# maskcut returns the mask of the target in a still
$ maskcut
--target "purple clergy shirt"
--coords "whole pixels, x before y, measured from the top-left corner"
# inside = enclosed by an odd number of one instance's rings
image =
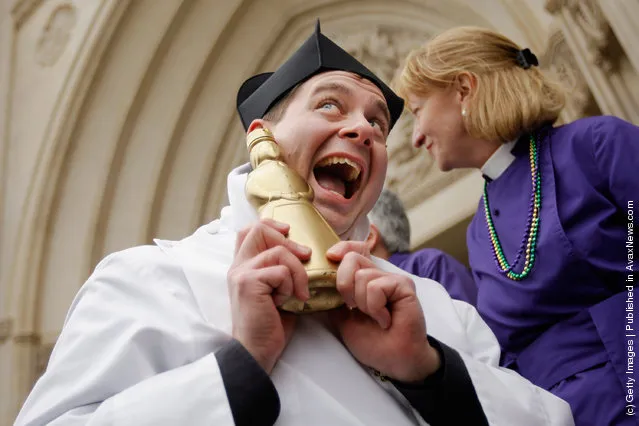
[[[451,256],[439,250],[430,248],[425,248],[412,253],[394,253],[389,259],[390,262],[401,269],[420,277],[431,279],[438,282],[443,285],[452,298],[464,301],[474,306],[476,305],[477,295],[477,290],[474,282],[469,270],[462,264]]]
[[[502,347],[502,364],[517,371],[525,377],[565,399],[571,404],[577,425],[636,424],[634,418],[624,414],[628,382],[634,379],[634,370],[629,370],[628,344],[635,342],[633,333],[626,332],[628,310],[633,311],[633,287],[628,285],[630,254],[634,247],[626,247],[635,225],[629,219],[639,196],[639,128],[615,117],[591,117],[555,128],[547,127],[537,132],[539,144],[539,168],[541,175],[541,212],[535,263],[528,278],[514,282],[498,271],[493,253],[482,200],[467,232],[470,266],[478,288],[477,309],[496,335]],[[516,158],[502,175],[488,184],[487,191],[493,222],[507,261],[513,262],[525,232],[532,187],[529,160],[529,140],[527,136],[520,139],[512,151]],[[522,261],[514,271],[521,272]]]

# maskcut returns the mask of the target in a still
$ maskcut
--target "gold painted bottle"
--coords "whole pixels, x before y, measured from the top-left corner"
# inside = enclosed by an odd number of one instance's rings
[[[247,145],[253,171],[249,173],[245,188],[247,199],[257,210],[260,218],[270,218],[290,225],[288,238],[312,249],[311,259],[304,264],[308,274],[310,299],[303,302],[293,296],[281,306],[282,310],[299,313],[321,311],[336,308],[343,304],[343,299],[336,289],[337,264],[326,259],[326,253],[329,248],[341,240],[313,205],[314,192],[306,180],[284,163],[279,147],[268,129],[260,128],[247,134]]]

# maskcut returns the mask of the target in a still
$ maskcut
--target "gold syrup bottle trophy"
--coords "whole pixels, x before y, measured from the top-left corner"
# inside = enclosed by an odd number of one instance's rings
[[[292,296],[279,308],[286,311],[301,313],[320,311],[336,308],[343,304],[343,299],[336,289],[336,280],[337,264],[328,260],[326,256],[327,250],[341,240],[313,205],[314,192],[303,177],[287,166],[283,160],[280,149],[270,131],[262,127],[247,134],[247,145],[253,171],[249,173],[244,191],[249,201],[258,211],[260,218],[270,218],[290,225],[288,238],[312,249],[311,259],[304,264],[308,274],[310,299],[304,302]]]

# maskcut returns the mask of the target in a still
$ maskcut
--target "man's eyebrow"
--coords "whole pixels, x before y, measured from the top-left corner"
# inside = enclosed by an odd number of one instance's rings
[[[346,96],[351,96],[353,92],[350,88],[344,85],[338,83],[332,82],[328,82],[319,85],[315,87],[311,95],[314,96],[321,92],[334,91],[338,92]]]
[[[338,83],[330,82],[326,82],[328,83],[321,84],[314,88],[311,96],[314,96],[322,92],[335,91],[340,93],[346,96],[350,96],[353,94],[352,90],[348,87],[344,85]],[[383,101],[378,98],[375,102],[375,107],[380,110],[383,114],[388,123],[390,123],[390,112],[387,104]]]

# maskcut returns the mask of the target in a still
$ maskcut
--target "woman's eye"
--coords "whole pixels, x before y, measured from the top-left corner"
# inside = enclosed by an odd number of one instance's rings
[[[322,109],[325,109],[330,110],[328,109],[336,108],[337,106],[334,102],[328,101],[325,102],[320,105],[321,110]]]

